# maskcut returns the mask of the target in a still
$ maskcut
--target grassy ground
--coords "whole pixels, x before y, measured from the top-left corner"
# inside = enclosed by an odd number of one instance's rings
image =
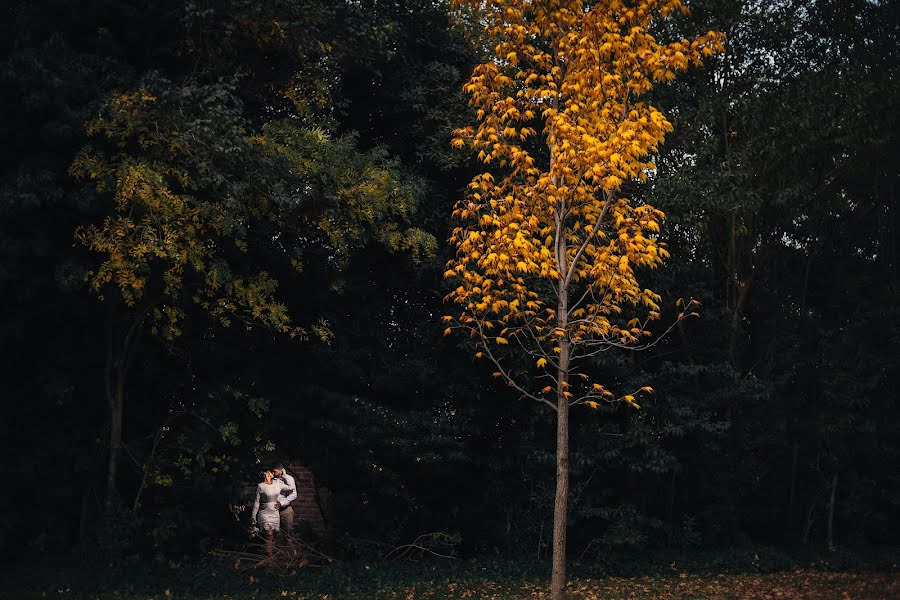
[[[744,599],[763,600],[804,598],[815,599],[883,600],[900,597],[900,573],[826,573],[811,571],[795,570],[789,572],[747,575],[726,574],[707,576],[681,574],[670,576],[649,576],[633,578],[611,577],[599,579],[576,579],[569,583],[569,598],[582,600],[593,599],[611,600],[624,599]],[[256,578],[248,575],[245,590],[218,594],[212,581],[208,593],[182,593],[161,585],[158,591],[131,592],[117,591],[84,594],[70,588],[0,596],[25,600],[33,598],[97,598],[101,600],[269,600],[396,600],[469,598],[476,599],[549,599],[546,582],[497,583],[493,582],[422,584],[415,586],[393,586],[389,589],[345,593],[337,592],[296,592],[287,584],[280,590],[260,590]]]
[[[215,556],[190,558],[180,562],[150,561],[136,557],[114,565],[70,554],[55,561],[37,556],[17,565],[5,564],[0,572],[0,600],[278,600],[342,600],[537,599],[548,598],[548,562],[505,559],[479,559],[427,562],[391,561],[340,563],[324,567],[306,567],[281,575]],[[612,552],[600,560],[570,565],[569,599],[661,599],[791,599],[882,600],[900,598],[900,554],[895,547],[863,554],[847,550],[817,554],[789,553],[765,547],[746,547],[675,554],[643,554],[635,557]]]
[[[681,576],[654,576],[635,578],[623,578],[583,579],[570,582],[568,596],[573,599],[610,599],[748,599],[761,600],[805,598],[864,599],[881,600],[900,597],[900,574],[869,574],[823,573],[804,571],[794,571],[785,573],[753,575]],[[410,588],[381,597],[388,599],[477,598],[492,599],[549,598],[546,584],[484,584],[464,586],[451,584],[437,588],[420,589]]]

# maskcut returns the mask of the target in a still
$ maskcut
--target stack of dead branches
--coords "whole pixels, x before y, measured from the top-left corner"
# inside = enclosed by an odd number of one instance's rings
[[[222,549],[213,551],[213,555],[234,560],[233,566],[237,570],[263,569],[277,574],[286,575],[293,574],[303,568],[321,566],[334,563],[336,560],[298,537],[285,535],[278,538],[270,556],[266,544],[262,538],[258,537],[238,550],[228,550]]]

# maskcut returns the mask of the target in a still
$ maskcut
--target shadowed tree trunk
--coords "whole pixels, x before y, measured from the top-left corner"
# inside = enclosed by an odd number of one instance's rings
[[[798,467],[799,451],[799,444],[795,442],[793,446],[791,466],[790,489],[789,494],[789,507],[793,508],[795,502]]]
[[[133,313],[124,318],[124,327],[117,327],[116,306],[111,307],[108,328],[107,349],[104,373],[105,391],[109,412],[109,449],[107,459],[105,507],[107,511],[112,509],[118,496],[118,487],[119,465],[123,441],[123,431],[126,385],[128,375],[142,327],[151,307],[148,303]]]
[[[833,527],[835,507],[836,497],[836,491],[838,483],[838,471],[836,470],[833,475],[831,485],[831,487],[827,521],[827,532],[826,543],[829,550],[834,550],[834,532]]]

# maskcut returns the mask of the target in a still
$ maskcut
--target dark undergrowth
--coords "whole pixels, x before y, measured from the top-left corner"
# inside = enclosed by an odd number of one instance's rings
[[[475,558],[466,560],[362,561],[304,567],[277,574],[262,568],[250,568],[227,557],[207,556],[162,563],[133,557],[118,564],[87,561],[76,555],[33,558],[5,564],[1,598],[122,598],[127,600],[157,598],[364,598],[543,597],[549,574],[549,561],[530,558]],[[887,594],[886,585],[895,585],[900,573],[900,548],[839,549],[833,552],[748,546],[735,548],[699,549],[691,552],[659,551],[639,554],[613,553],[591,561],[571,562],[569,570],[573,597],[617,597],[618,593],[667,597],[694,597],[680,586],[695,585],[696,597],[717,597],[718,592],[707,590],[766,587],[769,575],[774,589],[802,589],[801,581],[833,581],[835,586],[858,586],[866,580]]]

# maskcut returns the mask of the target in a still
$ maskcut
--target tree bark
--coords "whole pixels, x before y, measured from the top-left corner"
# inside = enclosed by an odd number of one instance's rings
[[[808,544],[811,532],[815,519],[815,515],[816,499],[813,499],[807,512],[805,522],[802,531],[801,540],[803,544]]]
[[[568,291],[564,279],[567,268],[566,241],[563,229],[564,207],[561,202],[557,219],[557,241],[556,245],[557,261],[561,275],[558,299],[557,318],[558,326],[565,332],[559,343],[560,352],[559,357],[557,391],[557,420],[556,485],[554,508],[552,571],[551,580],[551,600],[561,600],[565,599],[566,569],[566,550],[567,516],[569,488],[569,395],[568,386],[570,351],[570,342],[566,330],[568,318]]]
[[[789,507],[793,508],[796,494],[796,485],[798,468],[799,450],[799,444],[794,442],[793,447],[791,467],[789,498]]]
[[[564,339],[561,343],[557,413],[556,489],[554,507],[553,546],[551,586],[551,600],[561,600],[565,599],[566,569],[566,543],[569,484],[569,425],[568,420],[569,412],[568,399],[565,394],[568,372],[568,341]]]
[[[828,549],[831,551],[835,550],[834,544],[833,527],[835,507],[836,497],[836,491],[838,483],[838,472],[839,471],[835,470],[832,479],[827,521],[827,534],[826,541]]]
[[[737,293],[731,319],[728,348],[729,358],[732,365],[738,370],[738,355],[737,351],[739,326],[745,303],[750,289],[751,278],[745,281],[735,279],[735,287]]]
[[[117,372],[114,381],[108,381],[107,387],[111,390],[108,394],[110,421],[109,450],[107,466],[107,474],[105,504],[107,511],[111,510],[118,495],[117,484],[119,459],[121,454],[124,405],[124,378]]]
[[[166,427],[171,420],[171,417],[166,419],[157,431],[150,451],[147,458],[142,466],[142,473],[140,482],[132,504],[132,512],[137,512],[141,505],[141,498],[147,484],[148,475],[152,466],[158,446]]]
[[[151,306],[148,302],[135,313],[130,313],[124,331],[116,328],[116,307],[111,308],[108,330],[106,362],[104,371],[105,379],[105,387],[110,419],[109,432],[109,449],[107,463],[105,506],[106,511],[112,510],[118,497],[118,472],[123,440],[123,429],[125,402],[126,382],[137,342],[145,319],[149,313]]]
[[[120,380],[118,367],[120,362],[117,350],[115,324],[115,309],[111,307],[107,331],[107,343],[104,373],[105,392],[109,413],[109,428],[105,494],[104,503],[107,512],[112,509],[117,495],[118,463],[121,451],[124,398],[118,392],[124,389],[124,382]]]
[[[673,469],[670,481],[669,499],[668,506],[668,516],[670,523],[674,521],[674,506],[675,502],[676,482],[676,477],[677,471]]]

